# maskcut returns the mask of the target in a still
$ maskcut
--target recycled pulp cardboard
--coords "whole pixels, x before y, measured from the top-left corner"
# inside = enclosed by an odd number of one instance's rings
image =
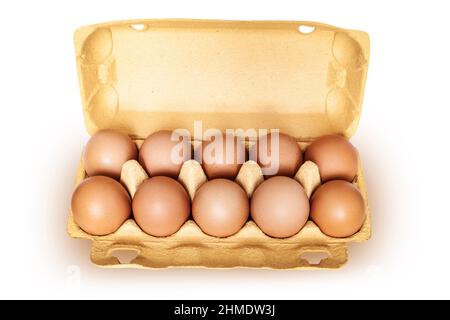
[[[360,115],[369,58],[369,37],[362,31],[347,30],[312,22],[269,21],[150,20],[134,20],[88,26],[78,29],[75,34],[76,55],[85,123],[90,135],[103,128],[117,129],[127,133],[139,144],[151,133],[163,129],[185,128],[194,132],[194,120],[202,120],[203,130],[211,128],[271,129],[275,128],[296,138],[303,149],[315,138],[327,134],[338,133],[350,138],[356,130]],[[366,202],[367,218],[361,230],[349,238],[339,239],[325,236],[311,220],[296,236],[285,239],[276,239],[267,236],[250,220],[239,233],[227,238],[215,238],[204,234],[191,219],[174,235],[162,238],[146,235],[131,218],[115,233],[105,236],[92,236],[81,230],[74,222],[70,211],[67,230],[72,237],[93,240],[91,260],[99,266],[160,268],[172,266],[209,267],[219,268],[248,267],[285,269],[308,268],[338,268],[347,261],[347,243],[367,240],[370,236],[371,222],[366,189],[360,164],[355,181]],[[135,251],[138,256],[129,263],[122,265],[112,253],[120,248]],[[324,252],[329,256],[314,266],[301,255],[307,252]],[[84,179],[85,173],[81,162],[75,184]]]

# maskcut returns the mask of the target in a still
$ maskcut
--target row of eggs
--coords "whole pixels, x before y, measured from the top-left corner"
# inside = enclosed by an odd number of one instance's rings
[[[215,135],[210,140],[202,142],[201,159],[202,166],[209,180],[217,178],[234,179],[238,173],[241,166],[247,159],[249,154],[253,154],[264,172],[268,167],[276,167],[277,171],[265,176],[272,176],[276,175],[293,177],[303,162],[304,158],[317,164],[320,170],[322,182],[338,179],[352,181],[357,172],[358,158],[357,151],[344,137],[337,135],[324,136],[314,141],[307,149],[303,158],[302,151],[296,139],[280,132],[277,137],[278,147],[276,157],[272,153],[271,133],[261,137],[246,152],[243,139],[236,137],[229,139],[229,135],[223,135],[223,140],[228,142],[218,145],[223,148],[223,152],[214,154],[212,161],[204,161],[209,158],[207,153],[209,144],[215,143]],[[138,159],[141,164],[151,176],[167,176],[176,179],[180,171],[183,162],[191,159],[192,146],[190,141],[170,131],[159,131],[150,135],[138,150],[135,143],[126,135],[114,130],[102,130],[93,135],[86,146],[83,160],[85,170],[88,176],[103,175],[118,179],[124,163],[129,160]],[[175,163],[173,157],[173,149],[179,149],[182,159]],[[231,145],[227,144],[231,139]]]
[[[85,149],[83,161],[85,170],[88,176],[76,189],[72,198],[72,210],[75,222],[85,231],[94,235],[104,235],[114,232],[132,215],[141,229],[148,234],[161,237],[174,234],[191,216],[205,233],[217,237],[228,237],[239,231],[248,220],[250,216],[263,232],[272,237],[283,238],[292,236],[299,232],[310,217],[326,235],[337,237],[346,237],[358,232],[365,219],[364,201],[358,189],[351,182],[357,173],[357,151],[344,137],[333,135],[320,138],[311,143],[305,153],[305,159],[313,161],[318,165],[323,185],[319,187],[309,200],[300,183],[292,178],[302,163],[303,154],[295,139],[283,134],[279,136],[279,154],[278,173],[269,176],[257,187],[250,199],[240,185],[233,181],[239,170],[241,164],[222,161],[201,164],[209,180],[198,189],[192,202],[183,186],[176,180],[182,165],[173,163],[170,155],[175,144],[170,131],[160,131],[149,136],[138,151],[135,144],[128,136],[112,130],[103,130],[92,136]],[[151,177],[140,184],[132,200],[118,180],[124,162],[138,158]],[[254,146],[258,147],[267,136],[260,138]],[[240,139],[234,139],[235,144],[240,143]]]

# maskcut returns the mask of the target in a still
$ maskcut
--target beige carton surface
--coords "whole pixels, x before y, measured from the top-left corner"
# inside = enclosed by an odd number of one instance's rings
[[[141,20],[116,22],[80,28],[75,32],[75,44],[84,116],[87,129],[91,134],[102,128],[113,128],[126,132],[140,144],[140,140],[157,130],[183,128],[193,131],[194,120],[202,120],[204,130],[210,128],[277,129],[296,138],[303,149],[313,138],[330,133],[340,133],[350,138],[355,131],[359,120],[369,57],[369,40],[367,34],[360,31],[347,30],[310,22],[181,20]],[[191,219],[174,235],[162,238],[146,235],[131,218],[115,233],[105,236],[92,236],[85,233],[75,224],[71,212],[68,221],[68,230],[71,237],[93,239],[91,258],[94,263],[101,266],[159,268],[173,266],[197,266],[223,268],[236,267],[263,267],[281,269],[310,268],[338,268],[347,261],[347,242],[367,240],[370,236],[371,222],[366,190],[360,164],[355,182],[362,193],[366,204],[367,218],[361,230],[351,237],[342,239],[327,237],[311,221],[295,236],[285,239],[277,239],[266,236],[251,220],[236,234],[227,238],[215,238],[204,234]],[[117,249],[128,249],[136,252],[138,256],[128,264],[121,264],[112,254]],[[315,266],[300,256],[306,252],[325,252],[328,256]],[[81,162],[75,184],[84,180],[85,173]],[[313,27],[313,32],[303,34],[301,26]],[[238,177],[243,180],[247,175],[243,174]]]

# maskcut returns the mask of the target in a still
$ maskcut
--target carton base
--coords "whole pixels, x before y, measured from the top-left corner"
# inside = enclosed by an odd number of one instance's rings
[[[91,253],[91,261],[96,265],[102,267],[128,268],[160,269],[169,267],[204,268],[224,269],[235,268],[258,268],[287,270],[285,269],[336,269],[342,267],[347,261],[347,244],[341,244],[318,246],[303,246],[299,244],[277,244],[261,246],[249,246],[243,247],[239,244],[206,244],[202,246],[176,245],[163,245],[152,243],[147,243],[141,246],[137,246],[122,244],[114,244],[110,242],[93,241]],[[137,253],[136,257],[128,263],[123,264],[114,256],[114,252],[126,250]],[[328,257],[315,264],[302,257],[306,253],[325,253]]]

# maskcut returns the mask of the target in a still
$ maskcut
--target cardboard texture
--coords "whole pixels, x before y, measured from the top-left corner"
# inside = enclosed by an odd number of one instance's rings
[[[163,129],[185,128],[194,133],[194,120],[203,120],[203,130],[210,128],[277,129],[296,138],[303,150],[313,138],[336,132],[350,138],[356,130],[360,115],[369,58],[369,39],[366,33],[311,22],[176,20],[135,20],[109,23],[79,28],[75,34],[75,47],[85,123],[90,134],[104,128],[113,128],[125,132],[135,139],[138,147],[150,133]],[[273,268],[277,269],[338,268],[347,261],[347,243],[368,240],[371,232],[371,221],[365,185],[360,163],[355,181],[366,202],[367,218],[361,230],[351,237],[341,239],[325,236],[311,220],[296,236],[285,239],[277,239],[266,236],[251,220],[236,234],[227,238],[214,238],[203,233],[191,219],[174,235],[162,238],[146,235],[131,218],[114,233],[106,236],[92,236],[79,229],[69,211],[68,228],[69,236],[93,240],[91,259],[98,266],[160,268],[174,266],[227,268],[238,267]],[[179,178],[192,196],[206,178],[199,165],[188,161],[183,168]],[[237,179],[249,196],[261,179],[258,166],[250,161],[244,165]],[[134,250],[138,255],[130,263],[122,264],[112,253],[118,249]],[[325,252],[328,257],[312,265],[303,255],[309,252]],[[78,185],[86,176],[81,162],[76,179]],[[138,172],[139,176],[129,181],[139,181],[144,177],[138,169],[128,168],[127,172]],[[313,31],[305,34],[300,26],[311,26]],[[316,184],[309,178],[310,187]]]

